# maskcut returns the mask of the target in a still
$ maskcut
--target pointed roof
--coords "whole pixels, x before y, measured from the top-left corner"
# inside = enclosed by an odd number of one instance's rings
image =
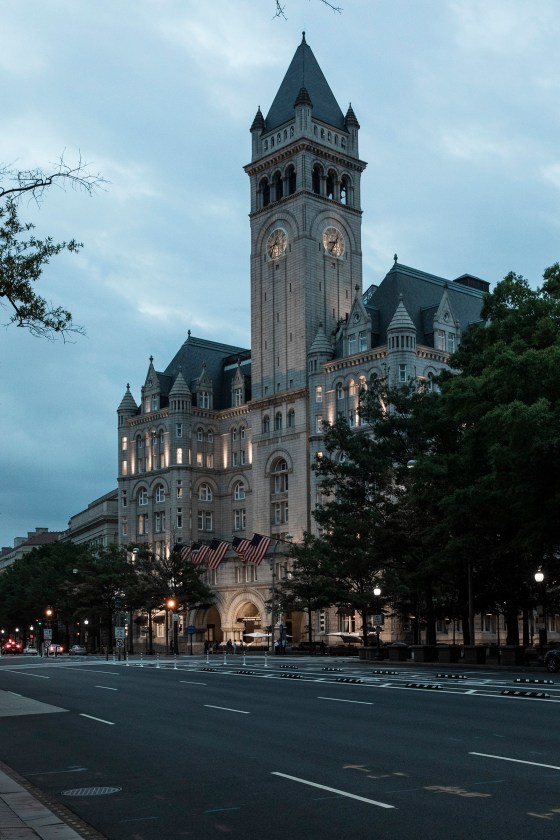
[[[185,396],[190,396],[191,392],[183,376],[181,368],[180,368],[170,392],[170,396],[176,397]]]
[[[126,390],[125,395],[124,395],[118,408],[118,411],[126,411],[137,412],[138,407],[131,393],[130,389],[130,385],[128,382]]]
[[[322,323],[320,323],[316,336],[311,346],[308,355],[316,355],[314,354],[327,356],[328,359],[331,359],[333,354],[333,348],[325,333],[325,331]]]
[[[416,332],[415,326],[409,314],[404,305],[402,293],[399,297],[399,302],[392,319],[387,330],[410,330]]]
[[[345,118],[329,86],[311,49],[305,41],[305,32],[299,45],[266,117],[266,132],[271,131],[294,118],[294,104],[298,101],[303,88],[313,104],[313,113],[314,117],[340,130],[345,130]]]

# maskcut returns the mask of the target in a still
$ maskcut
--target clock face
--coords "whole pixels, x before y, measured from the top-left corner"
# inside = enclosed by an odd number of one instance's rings
[[[276,228],[267,239],[267,250],[268,256],[272,259],[277,259],[285,254],[287,246],[287,233],[281,228]]]
[[[345,253],[345,243],[343,235],[336,227],[328,227],[323,234],[323,245],[326,252],[330,255],[340,257]]]

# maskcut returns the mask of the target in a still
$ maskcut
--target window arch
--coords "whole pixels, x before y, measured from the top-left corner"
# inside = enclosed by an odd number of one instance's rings
[[[148,490],[144,487],[139,490],[138,495],[138,506],[146,506],[148,503]]]
[[[239,434],[240,440],[244,440],[245,438],[246,433],[246,429],[244,425],[241,425],[239,428]]]
[[[233,490],[233,495],[234,501],[240,501],[245,499],[246,495],[246,491],[244,483],[241,480],[235,483]]]
[[[294,166],[290,165],[287,169],[286,174],[288,195],[293,195],[296,191],[296,171]]]
[[[279,431],[282,430],[282,420],[283,422],[282,413],[279,411],[275,413],[274,423],[274,427],[275,431]]]
[[[268,415],[265,415],[262,419],[262,433],[264,434],[269,433],[270,429],[270,419]]]
[[[290,428],[295,428],[295,411],[293,408],[288,411],[287,418],[287,427]]]
[[[312,173],[312,190],[315,194],[320,195],[321,193],[321,186],[322,170],[319,165],[314,165]]]
[[[341,180],[340,189],[340,200],[342,204],[346,205],[350,205],[350,181],[348,176],[344,175]]]
[[[273,179],[274,196],[274,200],[279,201],[283,196],[283,183],[281,175],[278,171],[274,176]]]
[[[232,427],[230,432],[231,438],[231,442],[233,443],[237,441],[237,427]]]
[[[341,401],[344,397],[344,391],[343,384],[339,381],[336,385],[336,399]]]
[[[207,483],[203,483],[199,486],[198,493],[198,497],[199,501],[210,502],[213,500],[213,495],[212,488]]]
[[[268,206],[270,203],[270,186],[268,178],[263,178],[259,185],[259,189],[261,196],[261,206],[264,207]]]
[[[274,462],[271,473],[272,483],[272,493],[275,495],[285,493],[288,491],[288,466],[287,461],[283,458],[279,458]]]

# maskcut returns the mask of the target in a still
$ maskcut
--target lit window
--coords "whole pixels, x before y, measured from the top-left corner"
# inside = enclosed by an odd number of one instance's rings
[[[122,466],[121,473],[124,477],[125,476],[127,475],[127,471],[128,465],[126,460],[123,460],[121,466]]]
[[[318,385],[315,389],[315,400],[317,403],[321,403],[323,398],[323,393],[322,386]]]
[[[128,447],[128,439],[125,435],[122,439],[122,450],[123,452],[127,451]]]
[[[176,491],[177,498],[181,498],[183,497],[183,493],[182,480],[178,480],[177,482],[177,486]]]
[[[139,514],[137,520],[138,528],[138,532],[137,530],[138,535],[145,535],[149,533],[148,526],[148,514]]]
[[[176,463],[179,465],[183,464],[183,451],[182,447],[178,447],[176,451]]]

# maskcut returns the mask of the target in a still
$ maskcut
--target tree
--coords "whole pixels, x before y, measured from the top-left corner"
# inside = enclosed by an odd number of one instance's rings
[[[285,3],[280,0],[275,0],[275,7],[276,9],[274,17],[279,17],[287,19],[286,12],[286,7]],[[333,3],[328,0],[320,0],[325,6],[329,7],[333,11],[337,13],[342,13],[342,7],[334,5]]]
[[[560,267],[558,263],[545,271],[543,288],[533,290],[522,276],[510,272],[485,299],[482,314],[485,323],[469,328],[451,361],[452,371],[441,375],[439,382],[440,393],[434,418],[440,428],[430,461],[424,468],[440,474],[438,501],[440,537],[445,538],[445,553],[462,559],[464,579],[472,578],[471,612],[477,597],[479,609],[492,608],[505,614],[508,644],[519,643],[518,612],[532,596],[534,570],[546,565],[549,583],[559,579],[560,529],[557,513],[560,500],[560,382],[557,373],[560,362]]]
[[[53,169],[46,173],[40,169],[30,170],[15,170],[5,166],[0,168],[0,304],[11,312],[9,323],[28,329],[31,334],[52,339],[60,335],[64,339],[71,333],[83,334],[83,327],[73,324],[71,312],[60,306],[53,306],[35,292],[34,285],[40,278],[44,267],[52,257],[64,250],[76,252],[83,246],[73,239],[68,242],[55,243],[52,238],[38,239],[31,232],[34,228],[33,224],[21,222],[18,216],[17,201],[26,195],[41,204],[46,190],[54,185],[63,186],[70,185],[76,189],[82,189],[90,194],[105,181],[100,176],[88,173],[87,167],[80,158],[75,166],[68,165],[63,157]]]

